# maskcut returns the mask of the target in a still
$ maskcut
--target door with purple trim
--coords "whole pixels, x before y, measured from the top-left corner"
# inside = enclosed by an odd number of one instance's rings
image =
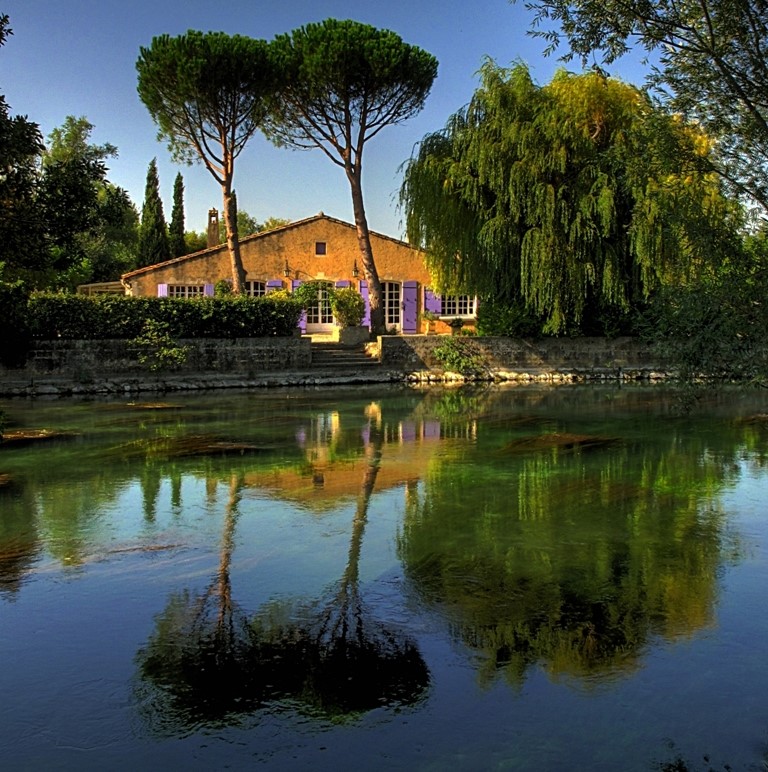
[[[330,332],[334,327],[334,320],[329,297],[329,289],[333,286],[330,282],[319,284],[317,301],[307,308],[307,322],[306,329],[307,333],[321,333]]]
[[[401,285],[397,282],[385,281],[381,283],[385,325],[387,329],[393,329],[399,332],[401,327],[402,311],[401,304],[402,300],[401,293]]]

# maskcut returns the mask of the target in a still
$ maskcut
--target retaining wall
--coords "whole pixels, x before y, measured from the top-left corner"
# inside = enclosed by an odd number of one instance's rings
[[[383,336],[380,340],[380,358],[383,366],[410,371],[445,370],[435,350],[440,346],[455,344],[482,363],[482,369],[488,371],[526,373],[590,372],[635,371],[639,374],[662,373],[669,369],[669,363],[665,362],[646,344],[634,338],[626,337],[611,339],[594,337],[525,339],[504,337],[438,336],[421,335],[417,336]]]

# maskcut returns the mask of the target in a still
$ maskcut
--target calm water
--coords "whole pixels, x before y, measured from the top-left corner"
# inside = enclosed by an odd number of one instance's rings
[[[228,769],[535,770],[648,770],[684,758],[691,769],[765,769],[768,756],[768,511],[768,398],[757,391],[714,396],[689,417],[677,414],[673,396],[657,388],[580,388],[420,392],[374,389],[173,396],[162,402],[76,401],[5,401],[12,428],[51,428],[72,434],[43,443],[0,447],[0,537],[0,768],[4,770]]]

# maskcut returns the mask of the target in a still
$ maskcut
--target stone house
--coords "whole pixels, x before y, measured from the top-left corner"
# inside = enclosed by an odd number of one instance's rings
[[[368,286],[363,274],[355,226],[322,213],[264,232],[244,237],[240,240],[241,255],[246,274],[246,292],[258,296],[277,290],[292,290],[303,282],[312,280],[325,282],[332,287],[354,287],[368,302]],[[430,279],[422,252],[401,240],[371,232],[371,243],[382,287],[386,326],[404,335],[425,331],[421,312],[428,311],[446,321],[460,316],[471,324],[475,314],[475,299],[468,296],[441,297],[430,290]],[[127,293],[136,296],[158,296],[184,298],[213,295],[216,282],[231,277],[230,257],[226,244],[222,244],[124,274],[120,279]],[[302,330],[309,333],[331,332],[335,325],[327,299],[321,290],[317,305],[309,310],[302,322]],[[218,216],[215,209],[209,213],[209,236],[218,232]],[[369,324],[369,313],[362,323]]]

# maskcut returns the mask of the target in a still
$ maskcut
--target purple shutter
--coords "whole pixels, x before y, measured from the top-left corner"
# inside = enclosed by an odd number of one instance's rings
[[[203,296],[208,297],[213,297],[215,293],[215,289],[214,284],[209,284],[207,282],[204,286]]]
[[[403,311],[401,329],[402,333],[409,334],[415,334],[417,331],[417,310],[418,288],[418,282],[414,281],[405,281],[403,284]]]
[[[306,312],[302,312],[302,314],[299,320],[298,325],[302,333],[302,334],[306,333],[307,323],[307,317]],[[291,282],[292,291],[295,291],[302,283],[302,281],[294,278]]]
[[[271,292],[281,290],[283,289],[283,281],[279,279],[274,279],[266,281],[266,293],[268,294]]]
[[[351,282],[348,280],[340,280],[336,281],[335,286],[337,289],[342,288],[347,288],[351,286]]]
[[[168,297],[168,283],[162,283],[157,285],[157,297]]]
[[[369,291],[367,280],[360,280],[359,285],[359,291],[363,298],[365,303],[365,313],[362,322],[362,326],[370,328],[371,323]]]
[[[403,421],[400,425],[400,434],[402,442],[413,442],[416,438],[416,425],[414,421]]]
[[[424,310],[440,315],[442,308],[442,302],[441,295],[435,293],[429,288],[424,288]]]
[[[440,439],[440,422],[436,420],[427,420],[423,422],[422,429],[423,433],[422,435],[424,439]]]

